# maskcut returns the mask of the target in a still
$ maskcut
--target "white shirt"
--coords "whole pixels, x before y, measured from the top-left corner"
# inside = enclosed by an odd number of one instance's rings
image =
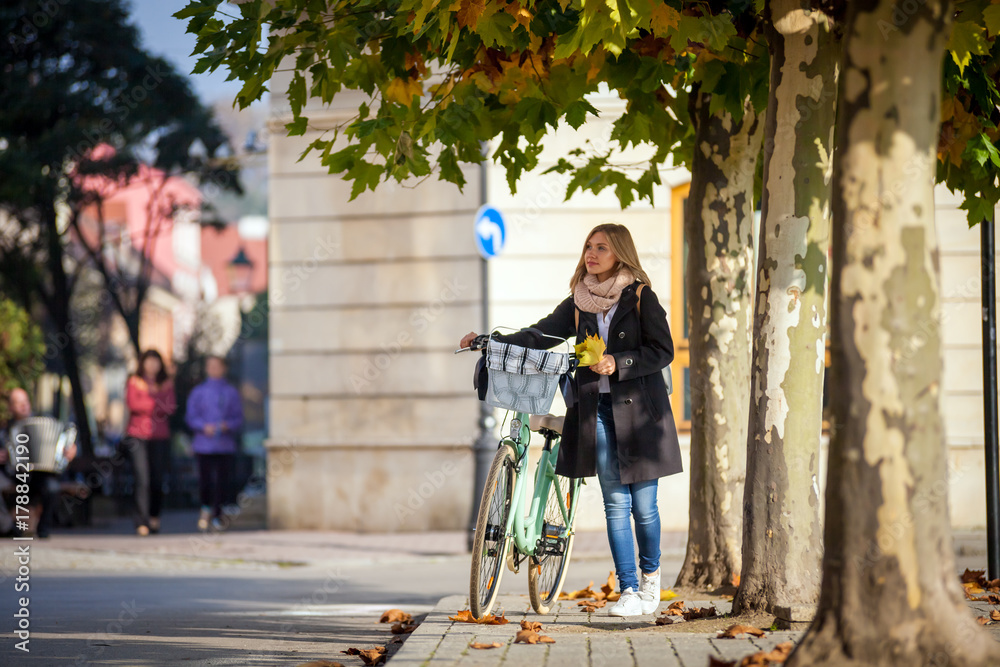
[[[604,316],[601,312],[597,313],[598,328],[598,332],[601,338],[606,344],[609,339],[609,330],[611,322],[618,306],[616,301]],[[599,393],[610,393],[610,385],[609,376],[605,375],[600,375],[598,385]]]

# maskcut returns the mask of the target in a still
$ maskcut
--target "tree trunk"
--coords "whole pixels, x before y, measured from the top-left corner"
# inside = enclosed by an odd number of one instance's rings
[[[65,372],[70,381],[78,444],[80,455],[90,457],[94,452],[86,405],[85,391],[81,377],[73,327],[70,316],[70,289],[63,263],[63,248],[57,226],[55,209],[50,207],[45,210],[45,232],[47,236],[47,263],[53,287],[50,295],[46,300],[47,309],[57,330],[56,340],[65,368]]]
[[[940,406],[941,362],[939,274],[933,198],[941,91],[941,65],[952,8],[941,0],[915,4],[916,12],[899,19],[900,5],[886,0],[851,3],[841,69],[833,205],[832,346],[833,356],[831,394],[834,422],[829,458],[822,588],[815,621],[787,665],[952,665],[970,667],[1000,664],[1000,645],[976,624],[962,597],[955,567],[947,498],[947,467]]]
[[[832,162],[839,46],[828,17],[799,0],[778,0],[769,3],[770,93],[765,127],[764,178],[762,194],[762,227],[760,236],[749,434],[747,444],[747,481],[744,492],[743,565],[739,590],[733,603],[737,612],[756,610],[770,612],[789,621],[811,620],[819,592],[819,571],[822,549],[819,515],[819,469],[825,351]]]
[[[745,450],[748,404],[753,269],[753,183],[764,126],[747,101],[743,118],[737,123],[727,111],[709,112],[710,94],[691,92],[690,116],[695,127],[695,149],[692,164],[692,179],[684,219],[688,249],[687,284],[691,373],[691,469],[689,534],[685,560],[675,586],[711,588],[730,583],[740,570],[741,510],[740,503],[745,471]]]

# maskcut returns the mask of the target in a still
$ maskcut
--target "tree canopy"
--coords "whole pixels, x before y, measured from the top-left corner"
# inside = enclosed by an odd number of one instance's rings
[[[536,167],[544,135],[562,123],[577,129],[597,110],[586,98],[604,87],[616,91],[627,101],[628,109],[615,123],[611,141],[616,148],[653,147],[635,179],[616,166],[612,147],[582,147],[556,168],[575,173],[568,190],[614,188],[624,206],[637,196],[649,198],[659,178],[656,167],[691,141],[692,132],[687,119],[687,92],[693,84],[713,93],[712,109],[727,107],[738,120],[748,94],[761,109],[766,102],[767,56],[757,34],[758,7],[751,3],[658,2],[651,0],[611,3],[556,0],[525,2],[402,0],[393,2],[289,0],[239,3],[239,15],[228,15],[217,0],[194,0],[176,16],[189,19],[189,30],[198,35],[196,72],[226,67],[245,84],[236,101],[244,107],[260,97],[277,71],[293,65],[287,93],[293,119],[286,126],[290,135],[304,135],[311,126],[305,105],[312,99],[328,104],[344,89],[365,94],[356,116],[311,143],[329,169],[354,181],[353,195],[375,188],[382,179],[430,176],[436,169],[440,179],[464,185],[460,162],[481,162],[481,142],[496,139],[495,158],[505,167],[512,190],[523,173]]]
[[[176,16],[189,21],[189,31],[198,35],[196,73],[224,67],[245,84],[235,101],[243,107],[260,98],[277,72],[291,69],[286,92],[292,115],[287,131],[299,136],[311,129],[328,130],[310,144],[330,170],[354,182],[353,197],[384,180],[432,176],[464,186],[460,162],[479,163],[481,141],[494,140],[494,158],[505,167],[512,190],[523,173],[537,167],[543,136],[561,123],[576,128],[597,112],[586,96],[606,87],[626,100],[626,112],[613,123],[612,146],[581,146],[554,168],[573,175],[566,193],[612,187],[625,207],[638,197],[650,199],[659,177],[656,167],[672,156],[675,164],[689,163],[691,132],[686,100],[692,86],[713,94],[712,109],[727,108],[738,121],[746,97],[762,113],[767,94],[767,50],[760,30],[763,2],[696,2],[641,0],[512,0],[391,0],[287,0],[242,2],[231,16],[217,0],[193,0]],[[971,223],[990,215],[1000,196],[996,181],[1000,166],[996,88],[1000,10],[998,0],[969,0],[956,3],[957,17],[949,48],[939,180],[965,195]],[[326,104],[345,89],[366,95],[354,118],[333,128],[311,124],[305,107],[312,100]],[[649,159],[634,165],[615,160],[618,150],[636,146],[650,148]],[[883,34],[905,28],[906,15],[881,26]],[[817,6],[835,15],[839,3],[817,2]]]

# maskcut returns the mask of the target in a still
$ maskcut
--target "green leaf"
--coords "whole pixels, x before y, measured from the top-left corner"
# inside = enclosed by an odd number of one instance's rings
[[[968,194],[959,208],[967,211],[967,220],[970,227],[971,228],[985,220],[993,220],[995,211],[995,202],[990,202],[977,194]]]
[[[291,122],[285,124],[288,136],[297,136],[304,135],[307,129],[308,122],[308,118],[303,116],[298,116]]]
[[[988,137],[984,133],[980,132],[979,134],[969,139],[963,151],[962,155],[963,161],[973,161],[981,167],[985,166],[988,161],[996,166],[1000,167],[1000,152],[990,141]]]
[[[984,9],[982,15],[989,34],[995,38],[1000,34],[1000,3],[994,3]]]
[[[970,61],[973,54],[980,55],[987,53],[989,49],[984,35],[985,27],[967,21],[959,21],[954,24],[949,42],[947,47],[954,61],[958,65],[960,73],[964,74],[964,70]]]
[[[564,117],[567,123],[574,129],[579,129],[586,120],[587,113],[591,113],[596,117],[600,113],[587,100],[581,99],[567,107]]]
[[[297,114],[305,104],[307,92],[305,79],[299,71],[295,71],[287,90],[288,100],[294,115]]]

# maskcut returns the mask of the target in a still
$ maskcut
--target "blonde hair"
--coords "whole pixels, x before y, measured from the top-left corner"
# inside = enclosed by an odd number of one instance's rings
[[[570,290],[573,291],[578,283],[583,280],[587,273],[585,258],[586,245],[596,233],[603,232],[606,236],[612,251],[618,260],[615,271],[620,270],[623,266],[628,268],[637,280],[651,287],[650,281],[648,276],[641,266],[638,254],[628,228],[623,225],[615,223],[602,223],[593,228],[586,237],[581,256],[570,283]]]

